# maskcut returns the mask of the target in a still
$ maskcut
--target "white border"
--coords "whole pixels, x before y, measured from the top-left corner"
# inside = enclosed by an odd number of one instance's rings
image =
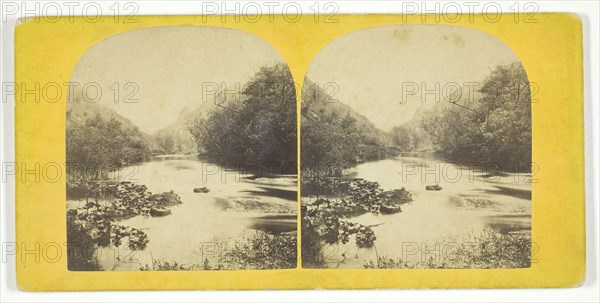
[[[495,2],[507,13],[513,12],[515,3],[521,7],[527,3],[532,3],[542,12],[572,12],[582,16],[584,32],[585,101],[585,117],[587,261],[586,280],[581,287],[568,289],[459,290],[384,290],[362,291],[244,291],[112,292],[34,293],[22,292],[16,288],[14,258],[0,264],[0,302],[164,302],[181,302],[204,301],[227,302],[239,301],[252,302],[371,302],[420,301],[438,302],[451,301],[478,302],[600,302],[598,252],[600,248],[598,239],[599,233],[599,140],[600,103],[599,98],[599,69],[600,3],[596,1],[534,1],[522,2],[501,0]],[[1,83],[14,82],[14,27],[20,14],[7,13],[3,10],[13,3],[20,5],[35,5],[33,1],[2,1],[2,18],[0,26],[1,47],[0,51]],[[207,13],[207,2],[220,4],[224,1],[129,1],[134,4],[138,15],[193,15]],[[327,1],[318,3],[323,14],[337,9],[336,13],[407,13],[407,2],[389,1]],[[7,183],[1,182],[0,225],[0,243],[14,242],[14,180],[9,179]],[[2,163],[14,162],[14,101],[1,102],[2,144],[1,151]],[[275,13],[281,14],[283,5],[292,2],[294,7],[301,7],[303,13],[314,14],[316,1],[295,1],[269,2]],[[428,2],[423,13],[439,12],[457,3],[460,7],[474,6],[477,2],[445,1]],[[81,8],[85,1],[39,1],[40,7],[38,14],[54,14],[47,3],[63,5],[67,2],[76,3]],[[240,9],[231,2],[224,7],[240,14],[247,7],[247,13],[253,13],[252,8],[259,2],[247,1],[238,1]],[[114,14],[114,1],[96,0],[104,15]],[[474,7],[473,12],[480,12],[485,1]],[[334,3],[334,7],[324,8],[325,3]],[[77,15],[85,13],[74,8],[73,13]],[[424,1],[411,1],[421,6]],[[436,11],[435,3],[441,4]],[[42,11],[41,7],[47,7],[46,12]],[[261,3],[260,8],[268,7]]]

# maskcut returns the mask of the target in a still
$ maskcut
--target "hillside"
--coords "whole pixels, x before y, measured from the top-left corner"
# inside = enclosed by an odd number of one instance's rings
[[[343,169],[352,167],[362,162],[383,159],[396,154],[391,135],[377,128],[367,118],[339,100],[334,100],[327,94],[325,90],[306,78],[303,89],[302,102],[301,140],[302,164],[301,169],[309,174],[339,175],[343,173]]]
[[[304,82],[302,98],[302,123],[309,124],[326,116],[334,115],[340,119],[348,116],[356,120],[357,126],[363,131],[366,136],[380,141],[386,145],[392,145],[391,137],[388,133],[376,127],[370,120],[347,105],[341,100],[335,100],[322,88],[307,78]]]
[[[122,123],[123,126],[130,129],[137,128],[130,120],[122,116],[112,109],[101,104],[86,102],[75,98],[74,102],[67,102],[66,112],[67,118],[67,127],[72,126],[76,126],[97,115],[106,120],[114,119]]]
[[[93,118],[98,115],[99,116],[106,121],[114,119],[120,122],[123,128],[134,134],[148,146],[154,148],[153,140],[151,136],[141,130],[128,119],[117,113],[116,111],[101,104],[82,101],[80,98],[74,98],[74,102],[67,102],[66,111],[66,128],[76,127],[83,124],[87,120]]]

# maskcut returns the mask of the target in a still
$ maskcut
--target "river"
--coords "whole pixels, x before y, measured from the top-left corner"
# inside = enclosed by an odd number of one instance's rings
[[[390,215],[377,215],[369,213],[349,219],[354,222],[369,226],[373,229],[377,238],[374,247],[359,249],[352,238],[348,244],[330,245],[324,248],[325,259],[329,268],[362,268],[365,261],[376,260],[378,256],[386,256],[414,263],[427,261],[430,257],[438,258],[443,255],[444,250],[452,245],[471,241],[487,227],[502,233],[531,233],[531,174],[499,173],[493,167],[483,168],[461,167],[436,158],[427,153],[418,157],[399,157],[361,164],[348,171],[347,177],[360,178],[378,182],[384,190],[390,190],[403,187],[413,194],[414,202],[402,205],[402,212]],[[437,184],[443,188],[439,191],[429,191],[424,187]]]
[[[151,265],[152,259],[188,265],[202,264],[205,259],[218,260],[226,250],[231,248],[241,239],[254,233],[258,230],[276,233],[297,231],[297,185],[296,176],[287,176],[252,178],[248,171],[240,174],[239,170],[228,170],[207,161],[203,161],[194,156],[189,157],[168,157],[126,168],[114,175],[115,179],[146,185],[151,193],[160,193],[172,190],[181,197],[183,203],[169,208],[173,214],[163,217],[138,216],[118,222],[124,226],[128,226],[142,230],[148,235],[149,242],[145,250],[133,252],[127,249],[125,243],[119,248],[112,247],[101,249],[99,255],[104,270],[137,270],[146,264]],[[237,210],[231,208],[235,199],[245,201],[261,201],[276,208],[277,213],[267,210]],[[82,207],[85,201],[68,201],[70,207]],[[194,193],[194,188],[207,187],[210,191],[206,193]]]

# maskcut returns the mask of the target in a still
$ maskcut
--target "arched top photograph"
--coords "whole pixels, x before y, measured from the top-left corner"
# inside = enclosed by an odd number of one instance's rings
[[[333,40],[319,51],[310,64],[303,86],[301,111],[302,237],[302,267],[315,268],[530,268],[531,230],[531,91],[525,68],[511,48],[495,37],[479,30],[447,25],[395,25],[369,28],[346,34]],[[447,248],[448,253],[440,258],[420,253],[406,254],[407,245],[417,253],[422,245]],[[469,239],[481,242],[481,246],[462,246]],[[493,245],[498,250],[486,250]]]
[[[297,158],[296,94],[290,70],[278,52],[266,41],[244,31],[206,26],[164,26],[139,29],[114,35],[95,44],[77,62],[71,76],[72,87],[66,105],[67,233],[69,243],[91,243],[79,253],[69,254],[68,268],[75,271],[232,270],[296,268]],[[70,245],[71,252],[79,249]]]

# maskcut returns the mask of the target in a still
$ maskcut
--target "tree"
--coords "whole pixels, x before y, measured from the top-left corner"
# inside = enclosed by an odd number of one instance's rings
[[[230,100],[211,113],[206,117],[200,117],[193,121],[188,128],[196,140],[198,147],[206,152],[210,156],[228,161],[237,161],[255,163],[258,167],[273,166],[285,167],[288,173],[295,173],[296,153],[296,97],[293,79],[286,64],[277,64],[273,66],[263,66],[245,86],[240,97]]]
[[[120,169],[128,165],[142,162],[148,159],[150,151],[141,134],[137,128],[127,128],[114,117],[107,121],[98,114],[80,123],[68,123],[66,131],[66,148],[67,174],[70,180],[79,179],[97,180],[105,177],[108,172]]]
[[[156,140],[157,144],[161,150],[168,154],[172,154],[172,153],[176,152],[176,145],[175,140],[172,135],[168,133],[165,131],[160,131],[156,136]]]
[[[409,128],[402,126],[397,126],[392,129],[392,134],[393,142],[403,151],[411,151],[415,149],[416,145],[413,134]]]
[[[348,107],[339,103],[333,102],[327,92],[306,78],[303,96],[302,107],[302,118],[301,141],[303,177],[330,176],[340,175],[343,169],[351,167],[363,161],[379,159],[387,155],[384,133],[378,130],[363,116],[355,112]]]
[[[495,164],[503,170],[530,169],[529,164],[531,160],[531,99],[529,82],[525,71],[520,63],[514,63],[510,65],[498,65],[484,81],[480,91],[481,97],[472,104],[462,104],[456,103],[437,114],[422,118],[421,125],[442,154],[451,160],[462,162],[484,162],[484,164]]]
[[[68,269],[74,271],[97,271],[102,269],[100,262],[96,254],[96,243],[85,228],[80,224],[76,222],[75,216],[71,213],[67,213],[67,226],[68,242],[67,246],[68,252],[67,257],[68,265]]]

